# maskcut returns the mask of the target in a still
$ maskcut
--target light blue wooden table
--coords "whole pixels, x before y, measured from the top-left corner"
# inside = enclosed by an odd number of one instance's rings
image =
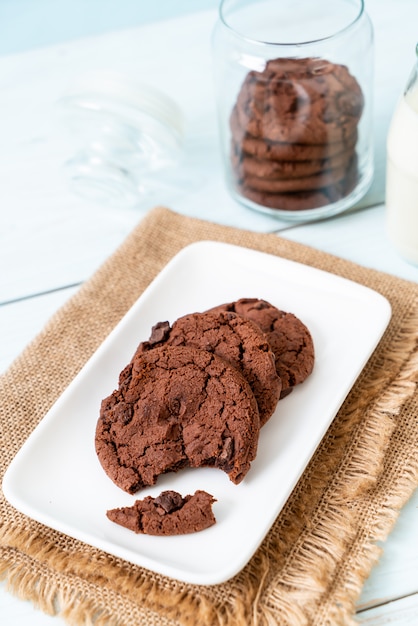
[[[274,232],[367,266],[418,282],[418,269],[405,263],[390,246],[384,227],[385,141],[389,119],[412,64],[414,45],[418,39],[418,2],[414,0],[370,0],[367,4],[376,28],[376,180],[361,209],[324,222],[294,225],[244,209],[227,195],[221,172],[211,78],[210,34],[216,18],[216,0],[106,0],[0,0],[0,370],[4,370],[51,316],[101,264],[154,204],[164,204],[181,213],[262,232]],[[54,121],[54,106],[58,98],[83,72],[105,68],[126,72],[162,88],[180,103],[187,120],[186,155],[178,187],[148,194],[136,209],[117,209],[100,206],[71,194],[61,171],[68,149]],[[366,583],[358,605],[358,622],[372,626],[410,626],[418,624],[418,498],[416,494],[402,511],[395,529],[386,543],[382,559]],[[58,626],[63,620],[44,615],[25,602],[15,599],[0,585],[0,625],[5,626]],[[173,64],[179,71],[169,71]]]

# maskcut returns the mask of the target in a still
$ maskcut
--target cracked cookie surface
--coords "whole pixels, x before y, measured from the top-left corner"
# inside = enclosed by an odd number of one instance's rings
[[[145,486],[153,485],[161,474],[186,467],[215,466],[226,472],[233,483],[237,484],[243,479],[256,455],[260,424],[257,403],[248,382],[238,371],[217,355],[191,347],[162,346],[136,356],[120,373],[118,389],[102,401],[95,437],[96,452],[105,472],[121,489],[133,494]]]
[[[259,325],[247,317],[242,316],[235,312],[225,311],[217,312],[192,313],[179,318],[171,325],[167,322],[161,322],[154,326],[149,340],[139,344],[135,355],[139,355],[160,345],[189,346],[209,351],[221,357],[240,371],[249,383],[257,401],[261,426],[265,423],[275,410],[281,391],[281,381],[276,371],[274,354],[264,332]]]
[[[210,310],[225,310],[235,312],[256,322],[266,335],[275,355],[277,372],[282,381],[282,387],[281,398],[289,394],[295,385],[302,383],[312,372],[315,358],[314,347],[312,337],[308,329],[298,317],[291,313],[284,312],[263,299],[249,298],[244,298],[234,302],[222,304]]]

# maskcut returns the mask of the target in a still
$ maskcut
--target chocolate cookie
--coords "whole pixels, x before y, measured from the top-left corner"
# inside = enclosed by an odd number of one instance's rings
[[[338,168],[346,168],[352,157],[352,151],[347,150],[338,154],[325,159],[315,159],[300,161],[293,161],[265,159],[254,157],[240,152],[237,145],[232,157],[233,165],[238,177],[241,178],[254,176],[266,180],[290,180],[303,178],[314,175],[322,174],[328,171],[332,171]]]
[[[263,137],[254,137],[248,133],[246,129],[241,127],[239,122],[236,105],[235,104],[230,117],[230,125],[233,141],[233,151],[242,154],[250,155],[264,160],[285,161],[299,161],[322,160],[327,159],[345,152],[352,152],[357,142],[358,136],[357,126],[348,137],[339,142],[314,144],[310,144],[279,142],[275,142]]]
[[[212,505],[216,500],[205,491],[199,490],[192,495],[188,495],[183,498],[177,491],[165,491],[155,498],[149,496],[141,500],[137,500],[133,506],[114,509],[107,511],[107,517],[112,521],[136,533],[163,536],[181,535],[201,531],[215,524],[216,520],[212,511]]]
[[[277,180],[263,178],[258,176],[247,176],[245,179],[246,186],[255,190],[270,193],[282,193],[304,191],[313,191],[324,188],[334,186],[342,180],[346,174],[346,169],[343,167],[333,170],[329,170],[309,176],[299,178],[275,179]]]
[[[242,185],[237,188],[241,194],[256,204],[271,209],[278,209],[284,211],[303,211],[326,206],[341,199],[344,195],[334,187],[313,191],[306,191],[287,193],[273,193],[258,191]]]
[[[95,437],[96,452],[105,472],[121,488],[129,493],[134,493],[146,485],[154,485],[159,475],[185,467],[211,466],[221,469],[227,473],[231,481],[237,484],[243,479],[256,455],[260,424],[257,403],[249,385],[240,372],[216,355],[191,347],[162,346],[144,353],[134,358],[120,374],[118,389],[102,401]]]
[[[263,182],[265,189],[256,189],[248,183],[254,184],[254,180],[249,177],[236,181],[236,187],[239,193],[259,205],[273,209],[278,209],[284,211],[296,211],[307,210],[324,206],[337,202],[349,194],[354,187],[358,179],[357,156],[354,154],[351,161],[346,170],[342,179],[326,186],[315,189],[306,189],[302,188],[297,191],[272,191],[278,187],[273,185],[268,185],[271,181]]]
[[[276,372],[275,363],[275,357],[265,335],[257,324],[251,320],[235,313],[222,311],[207,313],[195,313],[183,316],[175,321],[172,326],[167,322],[162,322],[154,326],[150,339],[140,344],[136,352],[136,356],[161,345],[188,346],[206,350],[221,357],[240,371],[249,383],[257,401],[261,426],[267,421],[274,411],[280,396],[281,388],[281,381]]]
[[[310,332],[300,319],[293,314],[282,311],[265,300],[253,298],[244,298],[237,301],[220,305],[211,310],[224,310],[236,312],[245,317],[251,319],[259,325],[266,335],[276,357],[276,365],[277,371],[282,381],[282,397],[291,392],[294,386],[303,382],[311,374],[314,363],[314,346]]]
[[[288,58],[281,58],[268,61],[263,72],[250,71],[245,78],[237,99],[237,113],[241,127],[253,137],[266,139],[270,141],[303,144],[321,144],[345,141],[354,131],[360,118],[364,104],[362,92],[358,83],[345,66],[332,63],[323,59],[315,58],[292,59]]]

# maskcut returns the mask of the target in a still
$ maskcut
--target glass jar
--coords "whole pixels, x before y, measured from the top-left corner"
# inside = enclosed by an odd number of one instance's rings
[[[373,176],[372,121],[373,52],[373,29],[362,0],[234,0],[221,0],[218,23],[213,34],[214,71],[221,144],[228,187],[235,198],[248,207],[288,220],[305,221],[337,214],[351,207],[364,196],[371,184]]]
[[[167,169],[176,165],[180,157],[184,138],[184,121],[182,112],[176,102],[155,87],[138,82],[128,76],[113,72],[97,72],[81,78],[57,103],[58,116],[62,127],[65,131],[73,155],[65,162],[64,169],[72,191],[89,200],[115,207],[130,207],[136,205],[143,195],[157,182],[160,189],[164,186],[164,175]]]
[[[403,258],[413,264],[418,265],[418,46],[417,44],[415,63],[404,92],[400,98],[393,115],[388,134],[387,145],[386,201],[386,226],[388,238]]]

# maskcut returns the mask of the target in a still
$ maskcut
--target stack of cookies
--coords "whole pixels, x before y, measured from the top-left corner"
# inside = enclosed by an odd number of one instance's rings
[[[231,139],[231,162],[235,187],[239,193],[260,206],[288,211],[295,211],[315,208],[336,202],[351,192],[357,181],[356,145],[358,136],[358,125],[364,106],[363,94],[358,83],[345,66],[316,58],[289,59],[279,58],[267,62],[263,71],[249,71],[243,83],[230,117]]]
[[[312,371],[314,362],[314,348],[309,330],[295,315],[281,311],[268,302],[253,298],[222,304],[208,311],[189,314],[174,321],[155,323],[148,340],[140,343],[131,361],[120,374],[118,388],[102,402],[95,437],[96,452],[103,469],[116,485],[131,494],[155,483],[160,475],[187,467],[215,467],[225,472],[235,485],[242,481],[256,456],[260,429],[272,416],[280,399],[288,395],[295,385],[302,383]],[[175,492],[168,492],[156,499],[148,497],[131,507],[108,511],[109,518],[138,532],[154,532],[158,534],[180,534],[215,520],[210,513],[213,497],[203,492],[184,498]]]

